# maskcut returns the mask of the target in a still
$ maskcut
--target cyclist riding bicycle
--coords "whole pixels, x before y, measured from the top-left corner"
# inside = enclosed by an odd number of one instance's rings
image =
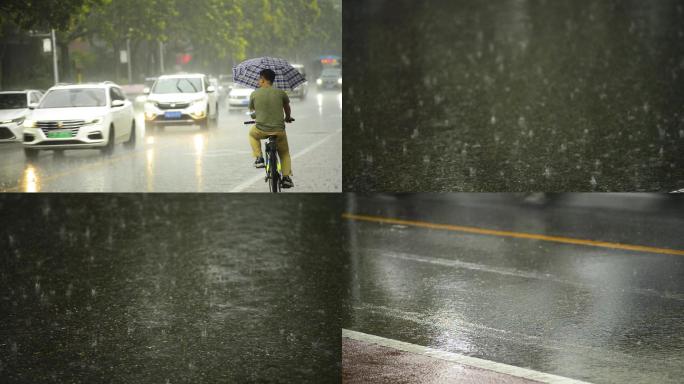
[[[276,76],[275,71],[268,69],[260,71],[259,88],[252,93],[250,97],[249,109],[255,114],[255,124],[249,132],[249,138],[255,160],[255,168],[264,168],[265,166],[260,140],[266,139],[270,136],[276,136],[277,151],[280,158],[282,175],[282,188],[292,188],[294,185],[292,180],[291,161],[285,127],[285,122],[289,123],[293,121],[288,97],[285,91],[277,89],[272,86]]]

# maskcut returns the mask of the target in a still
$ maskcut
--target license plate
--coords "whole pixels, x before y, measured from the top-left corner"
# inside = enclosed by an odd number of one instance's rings
[[[69,130],[58,130],[56,131],[51,131],[47,133],[47,138],[71,138],[71,131]]]
[[[178,111],[172,111],[168,112],[165,112],[164,117],[167,119],[180,119],[182,115],[182,113]]]

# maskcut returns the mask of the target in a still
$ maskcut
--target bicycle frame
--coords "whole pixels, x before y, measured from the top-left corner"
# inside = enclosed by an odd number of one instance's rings
[[[264,154],[265,166],[266,173],[265,180],[269,185],[269,190],[274,193],[282,192],[282,179],[283,179],[280,161],[277,152],[277,136],[268,136],[266,142]],[[255,121],[244,121],[244,125],[255,124]],[[296,120],[292,119],[288,122],[293,122]]]

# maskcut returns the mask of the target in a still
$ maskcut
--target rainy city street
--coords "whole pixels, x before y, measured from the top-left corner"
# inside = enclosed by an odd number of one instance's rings
[[[374,191],[560,191],[671,191],[684,188],[684,4],[680,1],[558,0],[443,1],[380,0],[371,2],[349,1],[344,8],[344,48],[346,55],[345,131],[344,176],[345,190],[357,192]]]
[[[255,382],[336,383],[340,374],[340,332],[342,248],[341,229],[342,198],[333,196],[286,196],[276,200],[259,195],[70,195],[3,195],[0,200],[4,223],[0,229],[0,249],[4,250],[0,272],[0,371],[3,383],[188,383]]]
[[[684,200],[664,195],[545,194],[426,194],[404,195],[348,196],[345,216],[351,261],[347,275],[348,312],[343,321],[343,378],[348,383],[443,382],[448,379],[469,382],[497,382],[524,383],[528,380],[502,376],[499,369],[478,368],[424,355],[425,346],[459,359],[478,358],[490,365],[515,370],[555,375],[595,383],[679,383],[684,372],[684,241],[682,236]]]
[[[4,161],[0,165],[0,191],[15,192],[268,192],[269,188],[264,181],[264,171],[253,167],[254,160],[248,140],[249,127],[243,124],[250,117],[244,115],[246,108],[228,108],[227,102],[221,101],[218,125],[203,131],[197,126],[170,126],[139,131],[136,149],[130,150],[119,145],[111,156],[102,156],[98,150],[67,150],[62,154],[44,150],[36,161],[26,161],[21,143],[0,143],[0,155]],[[342,95],[340,91],[318,90],[311,85],[307,98],[301,101],[293,98],[291,102],[292,114],[296,121],[287,125],[288,140],[293,163],[294,192],[339,192],[342,188]],[[144,127],[142,110],[136,112],[137,127]]]

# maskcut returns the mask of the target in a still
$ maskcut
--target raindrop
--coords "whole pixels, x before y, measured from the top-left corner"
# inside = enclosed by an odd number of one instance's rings
[[[594,188],[596,188],[597,184],[597,180],[596,180],[595,176],[592,175],[590,182],[591,186]]]
[[[429,155],[424,155],[423,158],[423,162],[427,164],[430,163],[430,159]]]
[[[520,116],[518,120],[518,125],[519,127],[524,129],[526,126],[526,119],[522,116]]]
[[[95,288],[91,288],[91,296],[94,297],[96,296],[96,292]]]
[[[405,66],[410,66],[411,62],[409,57],[408,57],[405,53],[401,55],[401,59]]]
[[[551,172],[549,167],[547,166],[546,166],[544,171],[544,175],[547,179],[548,178],[551,176]]]
[[[497,121],[495,116],[493,115],[492,114],[490,121],[490,122],[492,125],[496,124],[496,120]]]
[[[416,139],[419,135],[419,131],[416,127],[413,132],[410,137],[412,138],[410,139]]]

